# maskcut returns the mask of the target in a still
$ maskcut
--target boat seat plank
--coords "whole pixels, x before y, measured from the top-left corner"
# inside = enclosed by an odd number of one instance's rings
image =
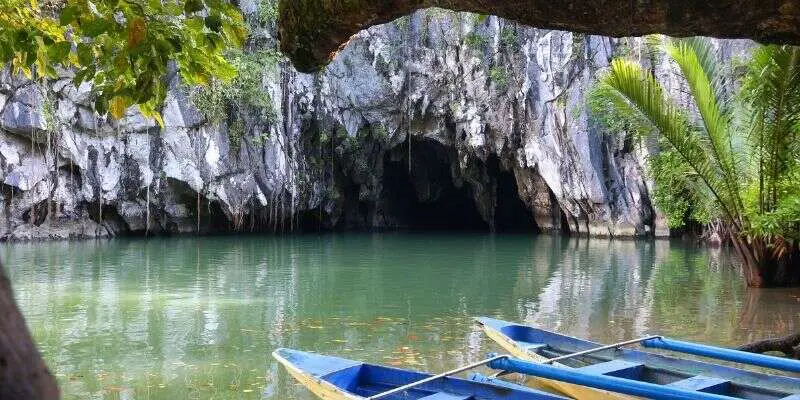
[[[443,392],[439,392],[431,395],[420,398],[419,400],[470,400],[475,398],[471,395],[460,395]]]
[[[544,343],[534,343],[522,341],[517,341],[518,346],[530,352],[536,352],[541,349],[548,347],[548,345]]]
[[[638,379],[641,375],[644,368],[643,364],[630,362],[621,360],[614,360],[605,362],[583,367],[577,369],[583,372],[592,374],[612,376],[629,379]]]
[[[724,395],[728,393],[730,386],[730,381],[722,379],[698,375],[682,380],[670,383],[667,386],[708,393]]]

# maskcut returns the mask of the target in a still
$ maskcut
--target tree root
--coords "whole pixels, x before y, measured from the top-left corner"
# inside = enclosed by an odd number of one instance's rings
[[[783,337],[763,340],[744,345],[738,348],[738,350],[754,353],[777,352],[781,352],[789,358],[800,359],[800,332]]]

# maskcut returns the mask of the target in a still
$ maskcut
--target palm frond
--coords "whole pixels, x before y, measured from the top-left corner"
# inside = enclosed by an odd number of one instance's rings
[[[780,181],[785,174],[797,165],[798,131],[797,127],[800,123],[800,49],[793,46],[762,46],[755,52],[742,86],[742,100],[753,115],[753,122],[750,127],[748,138],[759,174],[759,189],[756,197],[759,204],[759,212],[770,212],[779,206],[780,194]]]
[[[665,94],[663,88],[651,75],[646,73],[637,63],[623,59],[615,59],[606,73],[600,77],[597,90],[591,94],[595,101],[606,100],[626,110],[628,114],[638,115],[651,124],[654,130],[667,140],[677,153],[681,156],[691,169],[708,188],[711,194],[723,209],[724,214],[734,223],[738,223],[730,197],[723,194],[727,189],[709,160],[710,158],[702,142],[702,138],[691,125],[686,117]]]
[[[687,82],[700,115],[707,138],[712,160],[718,169],[724,184],[724,190],[720,190],[720,195],[726,197],[734,212],[739,213],[743,209],[738,182],[740,178],[733,154],[733,144],[729,129],[731,121],[730,115],[723,111],[720,102],[720,97],[716,92],[713,81],[716,70],[712,62],[713,52],[707,40],[696,39],[675,41],[666,45],[666,50],[680,68],[683,75]]]
[[[718,89],[718,85],[724,83],[724,78],[719,69],[719,65],[717,61],[715,52],[709,39],[704,37],[692,37],[683,39],[677,39],[678,42],[689,48],[693,51],[697,58],[700,66],[714,87]],[[718,102],[722,103],[724,99],[718,98]]]

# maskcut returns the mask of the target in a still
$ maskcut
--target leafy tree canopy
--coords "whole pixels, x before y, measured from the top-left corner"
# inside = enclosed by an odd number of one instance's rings
[[[243,18],[238,9],[225,0],[46,0],[40,3],[36,0],[0,0],[0,62],[11,65],[12,73],[22,73],[30,79],[55,79],[69,71],[74,71],[73,82],[76,86],[91,80],[94,88],[96,112],[103,114],[109,112],[116,118],[122,117],[129,106],[137,105],[144,116],[156,118],[162,124],[157,108],[163,101],[169,84],[164,78],[173,62],[184,82],[190,85],[205,85],[214,78],[229,80],[236,75],[236,69],[222,56],[226,49],[241,47],[247,35]]]

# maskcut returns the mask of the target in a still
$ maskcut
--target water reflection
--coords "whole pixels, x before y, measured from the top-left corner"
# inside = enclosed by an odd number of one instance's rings
[[[65,398],[312,398],[281,372],[268,354],[278,346],[295,347],[388,364],[439,371],[482,357],[485,352],[496,349],[472,325],[472,316],[487,315],[526,322],[608,343],[654,332],[728,346],[799,329],[800,295],[797,290],[747,291],[727,251],[710,252],[676,243],[566,239],[554,237],[459,235],[363,235],[132,240],[4,245],[2,258],[13,280],[16,295],[34,335],[63,388]]]

